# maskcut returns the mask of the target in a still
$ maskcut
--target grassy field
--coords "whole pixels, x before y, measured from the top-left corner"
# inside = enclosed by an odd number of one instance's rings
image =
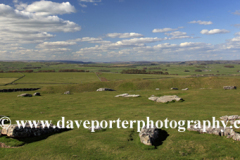
[[[239,114],[239,106],[236,100],[239,96],[239,91],[226,91],[221,89],[203,90],[199,90],[179,91],[173,91],[165,90],[157,91],[153,90],[125,91],[131,94],[141,94],[140,98],[114,98],[115,95],[123,93],[119,91],[113,92],[94,92],[74,93],[70,95],[64,95],[60,93],[50,94],[44,94],[40,97],[24,98],[17,98],[18,93],[4,93],[1,97],[1,113],[10,116],[11,120],[39,120],[43,119],[57,121],[63,116],[68,120],[115,120],[119,118],[122,120],[145,120],[148,115],[152,121],[167,119],[172,120],[211,120],[212,116],[219,117],[225,115]],[[240,153],[238,149],[240,143],[226,138],[213,135],[200,134],[193,132],[186,131],[181,133],[174,129],[164,129],[169,135],[157,149],[147,147],[140,143],[139,140],[136,125],[133,129],[118,129],[114,125],[112,129],[108,129],[102,132],[91,133],[83,128],[79,128],[42,138],[33,138],[15,141],[13,144],[26,144],[18,148],[0,148],[0,154],[3,159],[100,159],[204,159],[202,158],[210,159],[214,158],[219,159],[228,159],[240,157]],[[159,96],[177,94],[186,101],[166,104],[151,102],[147,98],[153,94]],[[10,144],[9,140],[1,136],[0,141]],[[128,141],[130,135],[134,139]]]
[[[19,73],[0,73],[0,78],[19,78],[23,76],[23,74]]]
[[[149,74],[126,74],[110,73],[101,73],[100,72],[99,77],[103,77],[110,81],[126,80],[129,79],[144,79],[142,80],[147,79],[151,80],[162,79],[170,78],[181,77],[188,77],[186,76],[181,76],[169,75],[165,75]]]
[[[169,75],[158,75],[146,74],[142,75],[126,74],[118,74],[113,72],[118,72],[124,68],[110,68],[111,72],[100,72],[99,77],[108,79],[108,82],[101,82],[97,76],[93,71],[99,71],[98,67],[84,67],[91,68],[92,72],[78,73],[61,73],[57,72],[53,73],[0,73],[0,85],[10,82],[24,75],[26,76],[12,84],[0,87],[0,89],[7,88],[20,88],[41,87],[38,91],[43,95],[39,97],[18,97],[16,96],[24,92],[0,93],[0,115],[5,115],[10,117],[13,123],[16,120],[52,120],[54,124],[64,116],[67,120],[116,120],[119,118],[122,120],[142,120],[146,121],[146,117],[150,117],[152,121],[169,119],[170,120],[210,120],[214,117],[218,118],[225,115],[240,115],[238,99],[240,92],[239,90],[223,90],[222,87],[228,85],[240,86],[240,76],[204,77],[192,77],[188,76],[194,73],[196,66],[180,65],[170,65],[170,67],[161,64],[162,68],[168,68],[168,72],[172,74],[179,72],[179,76]],[[214,135],[201,134],[187,131],[178,133],[178,129],[162,128],[168,135],[161,145],[156,148],[143,145],[139,139],[136,125],[131,129],[118,129],[114,124],[112,129],[108,128],[104,131],[92,133],[82,127],[78,128],[74,125],[74,129],[56,134],[22,139],[14,139],[3,136],[0,137],[0,142],[16,148],[0,148],[0,159],[240,159],[240,151],[239,153],[240,142]],[[177,95],[185,100],[184,102],[178,102],[165,104],[153,102],[147,99],[152,95],[158,96],[167,95]],[[234,64],[235,68],[225,68],[224,64],[206,65],[212,68],[210,72],[217,74],[218,70],[220,74],[236,74],[236,71],[240,65]],[[78,64],[52,64],[32,63],[47,68],[73,68],[82,69]],[[140,94],[142,97],[134,98],[116,98],[115,95],[124,93],[135,94]],[[114,88],[116,91],[112,92],[95,92],[100,87]],[[22,67],[29,66],[29,63],[16,63],[13,67]],[[112,65],[107,64],[99,69],[106,69]],[[64,95],[63,92],[67,91],[71,91],[71,95]],[[171,87],[177,87],[181,90],[169,90]],[[183,91],[180,89],[189,87],[188,91]],[[190,72],[184,72],[184,68],[190,70]],[[134,66],[139,69],[145,66]],[[29,91],[30,95],[35,92]],[[157,88],[161,89],[159,91],[155,90]],[[4,63],[4,66],[9,65]]]
[[[73,72],[69,73],[63,73],[58,72],[54,73],[24,73],[25,77],[16,82],[17,83],[37,83],[35,84],[42,83],[84,83],[89,82],[100,81],[96,75],[96,74],[92,72],[90,73],[85,73],[87,72],[81,73],[77,73]]]
[[[18,78],[0,78],[0,85],[3,84],[11,83],[12,82]]]
[[[0,62],[0,71],[2,71],[6,72],[15,70],[19,71],[28,70],[34,70],[32,71],[37,72],[40,70],[54,70],[57,72],[61,69],[72,69],[87,70],[91,72],[102,72],[121,73],[122,70],[133,69],[140,69],[140,70],[144,69],[147,71],[160,71],[167,72],[170,74],[176,74],[186,76],[184,75],[203,74],[239,74],[238,70],[240,70],[240,64],[237,63],[233,64],[223,63],[225,64],[204,64],[194,63],[191,65],[187,64],[175,63],[177,62],[170,64],[156,63],[155,62],[153,66],[151,63],[144,64],[144,63],[132,63],[127,64],[123,63],[116,64],[110,63],[100,63],[86,64],[55,62]],[[226,68],[227,65],[231,65],[235,68]],[[197,68],[198,69],[202,70],[202,72],[196,72]],[[38,67],[39,68],[34,68],[34,67]],[[188,70],[188,72],[184,71]]]

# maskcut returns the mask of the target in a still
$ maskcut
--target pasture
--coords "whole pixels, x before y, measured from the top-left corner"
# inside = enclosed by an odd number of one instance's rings
[[[95,66],[90,72],[70,73],[60,72],[50,73],[0,73],[0,82],[4,84],[8,83],[20,77],[24,74],[26,76],[6,86],[1,86],[0,89],[9,88],[18,88],[41,87],[39,91],[43,96],[35,97],[16,97],[23,92],[0,93],[1,109],[1,115],[9,116],[13,122],[16,120],[51,120],[55,124],[64,117],[68,120],[116,120],[119,118],[122,120],[142,120],[146,121],[146,117],[150,117],[153,121],[166,119],[173,120],[211,120],[215,116],[219,121],[219,117],[226,115],[239,115],[239,104],[237,100],[240,93],[239,89],[235,90],[223,90],[222,87],[226,85],[233,85],[240,86],[240,76],[200,77],[190,77],[190,73],[179,73],[180,70],[188,69],[170,65],[168,72],[173,74],[179,72],[178,76],[173,75],[135,74],[122,74],[110,72],[102,72],[98,74],[100,78],[105,78],[109,81],[101,82],[94,71],[99,71]],[[168,134],[158,147],[146,146],[140,142],[136,125],[131,129],[118,129],[116,125],[103,131],[93,133],[82,127],[78,128],[74,124],[74,129],[55,134],[36,137],[17,139],[8,138],[5,136],[0,136],[0,142],[14,148],[0,148],[0,158],[3,159],[239,159],[240,155],[239,148],[240,142],[214,135],[202,134],[188,131],[182,132],[178,132],[178,128],[173,129],[169,128],[161,128]],[[177,102],[164,104],[154,102],[147,99],[152,95],[158,96],[167,95],[177,95],[185,100],[184,102]],[[237,65],[233,68],[221,68],[221,66],[214,65],[212,71],[215,75],[218,71],[227,74],[236,74]],[[139,94],[142,96],[137,98],[127,98],[121,97],[117,98],[114,96],[122,93]],[[110,92],[96,92],[97,89],[102,87],[111,88],[117,90]],[[69,68],[77,64],[60,64],[62,67]],[[64,95],[63,92],[70,90],[71,95]],[[190,89],[184,92],[180,89],[188,87]],[[176,87],[181,90],[170,90],[171,87]],[[33,90],[25,93],[34,94]],[[159,87],[159,91],[154,89]],[[240,131],[235,129],[236,133]],[[189,70],[194,66],[190,66]],[[140,68],[143,66],[136,66]]]
[[[64,95],[61,93],[44,94],[40,97],[35,97],[29,98],[25,97],[21,98],[17,97],[18,93],[4,93],[1,97],[1,112],[9,116],[13,120],[53,120],[54,124],[63,116],[68,120],[115,120],[119,118],[122,120],[146,120],[147,115],[152,120],[163,120],[167,118],[170,120],[211,120],[212,116],[218,117],[225,115],[239,114],[238,111],[239,106],[236,100],[239,95],[239,91],[227,91],[220,89],[204,90],[195,89],[187,91],[177,91],[163,90],[159,91],[151,90],[125,91],[130,94],[141,94],[140,98],[114,98],[115,95],[123,93],[122,91],[110,92],[74,92],[70,95]],[[106,131],[91,133],[87,130],[83,128],[76,127],[72,130],[44,137],[36,137],[11,141],[9,138],[1,137],[0,141],[12,146],[17,145],[24,145],[17,148],[1,148],[0,151],[2,159],[106,159],[202,159],[204,158],[209,159],[214,158],[221,159],[227,159],[240,157],[238,149],[240,143],[226,138],[213,135],[201,134],[187,131],[179,133],[177,129],[163,128],[169,135],[157,149],[142,145],[139,141],[136,125],[133,129],[119,129],[115,126],[111,129],[106,129]],[[166,104],[153,102],[146,99],[153,94],[159,96],[177,94],[186,101]]]

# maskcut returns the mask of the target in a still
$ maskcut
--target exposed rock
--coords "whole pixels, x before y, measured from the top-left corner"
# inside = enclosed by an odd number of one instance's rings
[[[235,86],[223,86],[223,89],[228,90],[237,89],[237,87]]]
[[[63,93],[65,94],[70,94],[70,91],[66,91],[66,92]]]
[[[3,135],[7,135],[8,137],[15,138],[22,138],[36,136],[40,136],[46,134],[59,132],[64,129],[61,129],[56,127],[51,124],[49,128],[45,127],[44,128],[40,122],[36,128],[35,127],[31,128],[29,124],[25,124],[27,125],[23,128],[23,126],[22,126],[19,128],[17,124],[11,125],[7,128],[6,127],[2,129],[1,134]]]
[[[23,94],[16,96],[19,97],[32,97],[32,95],[31,94],[23,93]]]
[[[124,93],[124,94],[117,95],[114,97],[140,97],[140,95],[129,95],[128,93]]]
[[[203,128],[195,128],[194,125],[191,125],[190,128],[187,129],[190,131],[196,131],[202,134],[206,133],[207,134],[212,134],[220,136],[226,136],[228,138],[232,138],[233,140],[240,141],[240,134],[235,132],[233,129],[228,127],[224,129],[224,127],[216,128],[211,128],[213,127],[206,128],[206,132],[203,132]]]
[[[188,90],[188,88],[184,88],[186,89],[181,89],[184,90]]]
[[[3,135],[7,135],[7,129],[3,128],[1,131],[2,136]],[[7,125],[6,124],[6,126],[7,126]]]
[[[175,95],[166,95],[164,96],[159,97],[153,96],[149,97],[148,99],[153,101],[160,102],[164,103],[174,101],[178,101],[183,100],[183,99]]]
[[[220,117],[220,119],[225,121],[228,120],[235,120],[240,118],[240,116],[236,115],[226,116],[228,115]]]
[[[141,143],[145,144],[146,145],[152,145],[156,144],[156,142],[159,137],[159,133],[158,129],[154,126],[149,125],[148,127],[146,126],[145,126],[142,128],[140,133],[139,134],[140,139]]]
[[[149,99],[150,100],[155,101],[160,97],[157,97],[153,95],[147,99]]]
[[[32,95],[34,96],[40,96],[42,95],[38,92],[37,92]]]
[[[108,88],[100,88],[95,91],[115,91],[115,90]]]
[[[12,147],[5,144],[1,142],[0,143],[0,148],[18,148],[16,147]]]
[[[94,126],[93,128],[95,132],[96,131],[102,130],[102,127],[98,126]],[[92,127],[90,127],[89,129],[91,132],[92,128]]]
[[[236,115],[226,116],[228,115],[220,117],[220,119],[226,121],[224,122],[228,121],[230,124],[234,124],[235,122],[236,120],[240,120],[240,116]],[[239,121],[235,123],[240,124],[240,121]]]
[[[178,90],[178,88],[171,88],[171,90]]]

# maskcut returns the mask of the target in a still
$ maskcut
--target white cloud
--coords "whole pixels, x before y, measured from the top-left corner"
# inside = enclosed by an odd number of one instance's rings
[[[165,39],[154,37],[155,38],[151,37],[145,37],[143,38],[139,38],[127,39],[120,41],[119,41],[114,44],[119,45],[121,46],[122,45],[126,46],[124,45],[139,45],[147,43],[158,42],[164,40],[165,40]]]
[[[210,30],[204,29],[199,33],[204,34],[210,35],[214,34],[218,34],[229,33],[230,31],[223,29],[216,29]]]
[[[166,32],[175,31],[179,29],[183,28],[185,27],[179,27],[174,29],[172,28],[167,28],[157,29],[153,29],[152,32],[155,33],[161,33]]]
[[[234,34],[236,35],[234,36],[240,36],[240,32],[238,32]]]
[[[235,10],[237,11],[233,12],[233,14],[238,15],[240,15],[240,10]]]
[[[198,46],[202,44],[206,44],[205,43],[197,42],[183,42],[185,43],[180,43],[180,45],[178,46],[183,47],[191,47]]]
[[[164,28],[162,29],[153,29],[152,32],[155,33],[160,33],[172,31],[179,30],[177,29],[168,28]]]
[[[80,39],[82,40],[81,41],[85,42],[89,42],[100,41],[103,39],[101,38],[88,37],[84,37]]]
[[[70,41],[77,42],[81,42],[96,43],[103,44],[112,43],[110,41],[106,41],[101,38],[89,37],[82,37],[84,38],[80,38],[73,40],[67,40]]]
[[[54,37],[55,36],[47,32],[73,32],[81,30],[81,27],[76,24],[76,23],[62,19],[57,16],[52,16],[38,15],[35,13],[23,11],[20,11],[9,6],[8,5],[0,4],[0,26],[1,30],[0,35],[2,41],[10,43],[41,43],[41,42],[50,38]]]
[[[82,3],[93,3],[93,5],[99,5],[97,3],[101,2],[101,0],[79,0],[79,4],[80,6],[85,8],[86,7],[88,6],[85,4]]]
[[[169,40],[178,39],[193,38],[192,36],[188,36],[186,32],[176,31],[175,32],[167,33],[165,33],[165,35],[170,36],[172,37],[168,38]]]
[[[161,49],[174,48],[178,47],[178,45],[177,44],[163,43],[164,44],[159,44],[152,47],[154,49]]]
[[[235,27],[239,28],[240,26],[240,24],[234,24],[234,28]]]
[[[27,6],[26,5],[25,11],[28,12],[35,13],[37,15],[55,15],[60,14],[60,15],[64,14],[68,14],[71,13],[76,12],[74,5],[73,7],[69,2],[55,3],[57,2],[47,1],[36,1],[38,2],[33,2],[33,3]]]
[[[185,42],[178,45],[179,44],[173,44],[165,43],[152,46],[138,45],[132,46],[128,48],[124,48],[127,46],[122,46],[117,48],[98,46],[80,49],[78,52],[75,52],[75,56],[78,57],[85,59],[98,61],[97,54],[102,54],[103,58],[104,56],[104,61],[116,60],[126,61],[133,60],[137,61],[144,60],[152,61],[169,60],[191,60],[191,58],[196,58],[196,57],[205,59],[210,57],[210,53],[214,50],[214,46],[213,45],[200,42]],[[213,57],[212,54],[211,57]]]
[[[64,59],[66,60],[75,58],[68,52],[71,52],[71,49],[65,48],[53,48],[35,49],[28,49],[21,47],[20,49],[20,46],[17,50],[11,51],[3,51],[5,52],[0,51],[1,59],[2,60],[47,60],[45,59],[51,60],[55,60]]]
[[[143,37],[143,35],[138,33],[130,32],[132,33],[109,33],[105,36],[112,38],[130,38],[139,37]]]
[[[240,41],[240,37],[236,37],[234,38],[233,38],[229,41],[235,42],[239,42]]]
[[[37,45],[36,48],[64,48],[69,46],[77,44],[75,43],[77,42],[73,42],[61,41],[58,41],[54,42],[44,42],[40,44]]]
[[[98,45],[97,45],[94,47],[90,47],[82,48],[78,51],[74,53],[75,56],[80,57],[84,59],[89,59],[89,57],[93,58],[94,57],[98,56],[96,55],[106,53],[111,55],[108,56],[112,57],[112,54],[109,53],[118,53],[122,56],[124,56],[126,52],[125,52],[124,48],[135,48],[144,47],[146,43],[158,42],[164,40],[166,40],[166,38],[162,39],[163,38],[151,37],[146,37],[144,38],[139,38],[127,39],[113,43]],[[116,52],[116,51],[120,49],[122,51]],[[118,55],[113,56],[116,57],[118,57]]]
[[[118,41],[114,43],[103,44],[99,46],[99,45],[94,46],[96,47],[89,47],[80,49],[78,52],[75,52],[78,54],[94,52],[94,53],[97,52],[105,51],[114,49],[118,49],[128,47],[144,46],[146,44],[144,43],[149,43],[156,42],[164,40],[165,39],[155,37],[155,38],[150,37],[146,37],[144,38],[139,38],[127,39],[120,41]]]
[[[87,6],[87,5],[80,3],[79,4],[80,6],[86,8]]]
[[[15,8],[4,4],[0,4],[0,26],[1,30],[0,35],[0,48],[5,51],[0,53],[1,60],[8,59],[22,60],[37,59],[50,59],[59,58],[57,59],[68,58],[72,56],[68,54],[72,50],[64,47],[67,47],[76,44],[76,42],[44,42],[56,36],[52,33],[57,32],[73,32],[81,30],[81,27],[75,23],[67,20],[63,20],[54,14],[62,14],[71,13],[75,11],[75,7],[71,6],[69,2],[63,3],[59,3],[48,1],[43,1],[35,2],[29,5],[21,2],[18,0],[13,0]],[[23,47],[22,44],[30,44],[33,43],[37,44],[37,49],[28,49]],[[32,47],[35,45],[30,45],[28,46]],[[55,55],[59,53],[59,56]]]
[[[20,2],[17,0],[13,0],[14,5],[16,9],[20,10],[24,10],[28,5],[27,3]]]
[[[167,33],[165,33],[165,35],[177,37],[178,36],[184,36],[188,34],[186,32],[176,31],[175,32]]]
[[[101,2],[101,0],[78,0],[81,2],[91,2],[92,3]]]
[[[214,24],[210,21],[200,21],[202,20],[194,21],[196,20],[189,22],[187,23],[197,23],[201,25],[209,25]]]

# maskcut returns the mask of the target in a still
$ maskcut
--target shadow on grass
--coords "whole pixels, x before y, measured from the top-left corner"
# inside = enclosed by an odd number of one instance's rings
[[[19,147],[25,145],[23,144],[27,144],[40,141],[46,139],[50,136],[59,134],[63,132],[70,131],[70,129],[66,130],[66,129],[59,132],[51,133],[50,133],[39,136],[30,137],[22,138],[12,138],[5,136],[1,136],[0,139],[0,143],[3,143],[8,146],[13,147]]]
[[[177,102],[176,103],[180,102],[184,102],[185,100],[182,99],[178,101],[174,100],[173,100],[169,102],[170,101],[166,102],[164,103],[166,104],[173,103]]]
[[[139,135],[138,138],[136,140],[138,146],[141,146],[139,147],[145,150],[151,150],[156,149],[163,144],[163,143],[167,138],[169,135],[165,130],[157,129],[159,134],[158,138],[153,141],[154,140],[151,140],[152,146],[144,145],[146,144],[141,143]]]
[[[29,143],[31,143],[39,141],[46,139],[50,136],[59,134],[63,132],[69,131],[72,129],[66,129],[62,130],[60,132],[50,133],[39,136],[30,137],[22,138],[15,138],[18,140],[24,142],[24,144]]]
[[[157,148],[157,147],[163,144],[163,141],[165,141],[169,135],[165,130],[158,129],[159,136],[157,140],[156,138],[156,140],[152,142],[152,144],[155,148],[156,150]]]

